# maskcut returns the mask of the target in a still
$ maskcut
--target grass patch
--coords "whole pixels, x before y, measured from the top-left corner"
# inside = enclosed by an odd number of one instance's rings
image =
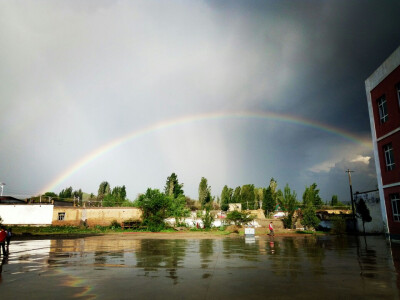
[[[326,234],[326,232],[320,231],[303,230],[296,230],[296,233],[299,234],[305,234],[318,235],[322,235]]]

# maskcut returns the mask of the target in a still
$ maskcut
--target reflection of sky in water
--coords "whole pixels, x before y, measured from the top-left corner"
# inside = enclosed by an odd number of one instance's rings
[[[1,297],[39,299],[58,297],[90,299],[129,298],[134,294],[137,299],[151,297],[156,299],[177,298],[222,298],[265,297],[267,292],[270,297],[285,296],[296,296],[296,290],[301,290],[304,297],[313,297],[318,293],[319,297],[327,297],[338,296],[372,298],[394,298],[398,297],[397,286],[397,277],[391,257],[391,250],[383,238],[379,237],[367,237],[367,245],[363,239],[327,237],[301,237],[297,238],[283,237],[259,237],[247,239],[243,238],[175,240],[169,239],[136,239],[130,236],[104,236],[62,240],[12,241],[10,258],[3,266],[1,287],[7,286]]]

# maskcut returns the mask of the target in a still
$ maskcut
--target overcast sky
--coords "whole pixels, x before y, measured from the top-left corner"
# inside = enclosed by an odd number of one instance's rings
[[[353,169],[353,191],[365,191],[377,188],[372,146],[360,142],[371,137],[364,81],[400,44],[400,1],[392,1],[97,1],[91,1],[0,1],[0,99],[1,103],[0,136],[0,181],[6,183],[4,194],[25,197],[37,194],[50,187],[56,193],[69,186],[96,194],[101,181],[108,181],[112,187],[125,185],[131,201],[149,187],[163,189],[167,177],[174,171],[188,196],[197,199],[200,177],[207,177],[213,195],[220,195],[223,186],[235,187],[251,183],[258,187],[266,187],[271,177],[275,178],[282,189],[286,183],[297,192],[300,200],[305,187],[316,182],[325,201],[336,193],[343,202],[349,200],[349,189],[346,169]],[[191,116],[220,113],[225,118],[205,118],[151,130],[105,152],[61,180],[56,181],[80,161],[115,140],[157,124]],[[287,121],[292,119],[321,123],[357,137],[353,141],[335,133]],[[275,114],[286,118],[246,118],[253,113]],[[240,118],[228,117],[233,114],[244,115]]]

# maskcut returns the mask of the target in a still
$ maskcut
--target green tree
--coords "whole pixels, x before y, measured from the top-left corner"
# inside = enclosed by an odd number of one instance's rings
[[[302,217],[301,223],[306,229],[310,228],[314,228],[314,229],[319,225],[320,221],[318,217],[316,215],[316,210],[314,206],[310,202],[303,210],[303,219]]]
[[[338,200],[338,196],[337,195],[333,195],[331,199],[330,204],[331,206],[336,207],[345,206],[342,202]]]
[[[211,203],[209,203],[205,205],[205,213],[203,214],[201,218],[205,229],[210,229],[215,218],[214,217],[211,213]]]
[[[295,191],[292,192],[288,184],[285,185],[284,191],[282,195],[279,195],[283,192],[278,193],[279,191],[277,192],[278,196],[278,202],[282,210],[286,211],[288,214],[283,220],[284,224],[286,228],[292,228],[293,218],[293,216],[298,204],[297,197],[297,195]]]
[[[306,186],[305,190],[303,194],[303,204],[305,207],[308,203],[312,203],[315,207],[319,207],[324,204],[320,196],[319,195],[319,189],[317,189],[317,185],[318,184],[314,183],[312,185],[308,187]]]
[[[200,182],[198,190],[199,194],[199,201],[201,204],[202,208],[204,208],[207,204],[211,202],[212,199],[211,194],[211,187],[209,186],[206,178],[202,177]]]
[[[125,185],[121,186],[117,186],[112,189],[112,192],[107,194],[103,196],[103,201],[102,203],[103,207],[113,207],[118,206],[129,205],[129,203],[126,203],[126,189]]]
[[[143,212],[143,225],[147,227],[151,231],[159,231],[166,227],[164,221],[167,216],[171,205],[169,197],[162,193],[157,189],[152,189],[148,188],[145,194],[140,195],[136,202],[137,206],[141,208]]]
[[[167,177],[166,186],[165,184],[164,193],[168,196],[172,196],[175,198],[176,198],[180,195],[184,195],[183,186],[183,184],[179,184],[178,178],[176,174],[172,172],[171,176]]]
[[[332,195],[331,201],[330,204],[332,206],[338,206],[338,201],[339,203],[338,199],[338,196],[336,195]]]
[[[183,194],[179,194],[176,198],[172,196],[168,196],[170,200],[169,214],[170,216],[175,218],[175,222],[176,226],[184,225],[183,224],[183,219],[189,216],[190,215],[190,211],[189,210],[186,206],[186,198]]]
[[[45,197],[58,198],[58,195],[56,193],[52,192],[46,192],[44,195]]]
[[[81,201],[83,197],[83,193],[81,189],[78,190],[75,190],[72,194],[73,197],[75,198],[79,198]]]
[[[242,203],[241,198],[241,187],[239,186],[235,188],[232,198],[232,202],[230,203]]]
[[[98,199],[102,200],[103,199],[105,195],[107,195],[111,193],[111,189],[110,185],[107,181],[103,181],[100,185],[98,191]]]
[[[67,188],[62,190],[59,194],[60,199],[61,198],[68,199],[72,198],[72,195],[73,189],[71,186]]]
[[[261,188],[255,188],[254,192],[255,194],[255,198],[254,209],[258,209],[261,208],[262,206],[260,207],[260,203],[262,205],[262,204],[264,196],[265,189]]]
[[[272,194],[272,190],[270,186],[264,191],[263,196],[263,210],[264,210],[266,215],[267,215],[275,210],[276,202]]]
[[[229,207],[229,203],[233,202],[232,201],[233,193],[233,189],[230,188],[226,185],[225,185],[221,193],[221,209],[225,211],[227,211]]]
[[[252,184],[246,184],[248,185],[243,185],[241,189],[241,198],[242,208],[243,208],[247,209],[245,210],[254,209],[255,199],[254,189],[254,185]]]
[[[363,198],[361,198],[357,201],[356,205],[356,209],[357,217],[358,217],[362,220],[363,226],[363,230],[365,236],[365,223],[367,222],[371,222],[372,220],[372,216],[371,218],[370,212]]]
[[[252,215],[246,212],[241,212],[234,210],[236,211],[233,211],[228,213],[226,219],[228,222],[232,222],[236,225],[245,225],[249,223],[254,220],[255,216]]]

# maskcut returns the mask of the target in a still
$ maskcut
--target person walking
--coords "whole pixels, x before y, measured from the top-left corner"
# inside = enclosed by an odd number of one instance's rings
[[[0,247],[1,247],[3,252],[3,256],[6,256],[7,254],[5,250],[5,245],[7,234],[5,230],[5,227],[2,227],[0,233]],[[0,251],[1,253],[1,248]]]
[[[12,235],[12,228],[8,228],[6,232],[7,232],[6,241],[6,246],[7,254],[9,254],[9,248],[10,242]]]
[[[274,236],[274,230],[272,222],[270,222],[269,227],[271,237],[272,236]]]

